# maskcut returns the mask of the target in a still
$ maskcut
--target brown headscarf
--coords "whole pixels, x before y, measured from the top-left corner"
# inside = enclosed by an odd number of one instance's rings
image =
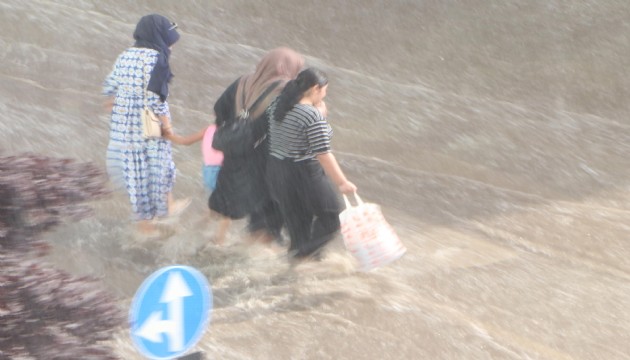
[[[250,115],[250,119],[256,119],[267,107],[271,102],[282,90],[287,82],[297,77],[298,74],[304,65],[304,57],[290,48],[283,47],[279,47],[268,52],[260,61],[257,65],[254,73],[242,77],[238,85],[236,93],[236,114],[239,114],[243,108],[243,90],[245,93],[245,105],[248,110],[264,91],[272,84],[277,81],[281,81],[268,96],[259,103]]]

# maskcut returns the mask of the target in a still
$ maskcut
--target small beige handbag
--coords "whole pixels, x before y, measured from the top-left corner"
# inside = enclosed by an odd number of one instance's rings
[[[143,134],[146,139],[152,138],[158,138],[162,136],[161,131],[160,121],[156,114],[152,111],[145,105],[141,115],[143,130]]]
[[[148,85],[148,81],[146,81],[146,76],[145,76],[144,97],[144,104],[143,109],[141,113],[141,119],[143,131],[143,135],[145,139],[158,138],[162,136],[160,119],[158,117],[147,105],[148,97],[147,89]]]

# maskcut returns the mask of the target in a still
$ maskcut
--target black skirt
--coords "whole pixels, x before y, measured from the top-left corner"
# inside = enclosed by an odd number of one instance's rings
[[[266,177],[272,199],[278,204],[291,240],[290,250],[297,256],[309,256],[315,252],[332,239],[339,229],[339,214],[341,210],[339,198],[334,186],[317,160],[310,160],[295,162],[290,159],[280,160],[274,157],[269,157]]]
[[[263,146],[259,146],[256,150],[251,153],[244,156],[233,157],[225,156],[223,164],[218,174],[216,187],[209,199],[209,208],[222,215],[232,219],[241,219],[261,208],[269,199],[268,190],[265,183],[264,171],[266,166],[266,156]]]

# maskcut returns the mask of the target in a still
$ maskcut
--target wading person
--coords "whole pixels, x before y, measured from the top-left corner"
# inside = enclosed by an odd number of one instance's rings
[[[326,95],[328,80],[323,72],[314,68],[308,68],[300,73],[295,80],[290,81],[268,110],[270,114],[269,145],[269,157],[267,171],[267,181],[273,199],[278,203],[290,236],[289,256],[295,259],[301,259],[316,255],[321,248],[334,237],[340,227],[339,214],[341,210],[335,186],[342,193],[356,193],[357,187],[346,179],[333,154],[330,145],[332,130],[325,118],[326,108],[323,100]]]
[[[174,133],[167,99],[169,94],[169,82],[173,76],[169,64],[171,48],[179,39],[176,25],[163,16],[155,14],[142,17],[138,23],[134,32],[135,44],[121,53],[118,57],[111,72],[104,82],[103,94],[109,97],[107,103],[111,111],[111,117],[107,158],[108,172],[112,181],[125,188],[129,196],[133,218],[137,223],[139,232],[144,235],[159,235],[158,230],[150,220],[176,214],[186,206],[189,201],[173,201],[172,194],[176,173],[172,153],[171,142],[188,145],[201,140],[204,131],[185,137],[179,136]],[[145,105],[157,115],[161,123],[162,137],[144,139],[143,133],[141,113]]]
[[[267,243],[280,236],[282,221],[276,205],[271,201],[265,181],[265,172],[268,149],[267,140],[268,119],[266,109],[282,90],[288,81],[295,78],[304,65],[304,57],[291,49],[282,47],[271,50],[259,61],[254,72],[239,78],[226,89],[216,102],[214,107],[217,129],[214,135],[213,147],[223,152],[223,162],[217,178],[216,186],[209,199],[209,207],[212,212],[217,213],[222,217],[219,228],[214,240],[217,244],[223,244],[228,220],[249,217],[248,228],[252,239]],[[246,126],[249,130],[246,139],[231,131],[240,126]]]

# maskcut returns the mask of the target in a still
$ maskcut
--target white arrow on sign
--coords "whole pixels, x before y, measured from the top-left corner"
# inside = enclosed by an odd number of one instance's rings
[[[161,342],[161,333],[166,333],[169,339],[168,348],[170,352],[180,351],[184,349],[183,298],[193,295],[186,282],[179,271],[170,273],[166,283],[165,288],[160,299],[160,303],[168,303],[168,309],[169,319],[162,319],[162,311],[153,312],[145,321],[134,334],[153,342]]]

